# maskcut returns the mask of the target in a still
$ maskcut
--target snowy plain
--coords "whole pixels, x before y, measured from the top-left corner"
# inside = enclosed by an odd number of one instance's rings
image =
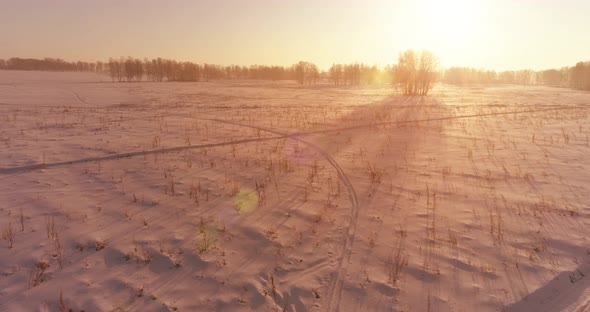
[[[590,92],[532,86],[437,86],[428,97],[403,97],[390,86],[301,86],[288,82],[230,80],[189,83],[112,83],[107,76],[95,74],[0,71],[0,231],[0,311],[271,311],[590,311],[590,119]]]

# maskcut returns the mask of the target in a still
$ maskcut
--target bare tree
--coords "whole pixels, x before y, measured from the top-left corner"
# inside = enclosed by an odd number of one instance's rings
[[[429,51],[425,50],[420,53],[420,58],[417,76],[417,93],[421,95],[427,95],[434,83],[438,72],[438,68],[439,64],[438,60],[434,54]]]
[[[109,59],[108,67],[109,73],[114,83],[115,79],[119,82],[123,81],[124,76],[123,73],[123,64],[121,60],[117,60],[112,58]]]
[[[116,67],[115,63],[116,61],[112,58],[110,58],[107,65],[108,67],[108,71],[111,78],[114,83],[116,76],[117,78]]]
[[[329,70],[329,76],[332,81],[335,85],[339,85],[341,82],[342,77],[343,73],[342,65],[338,64],[333,64],[331,68]]]
[[[320,77],[320,73],[318,67],[314,64],[309,62],[301,61],[296,64],[292,66],[292,70],[294,73],[294,77],[296,81],[300,84],[315,84]]]
[[[519,84],[523,85],[523,86],[532,84],[534,76],[534,72],[531,70],[521,70],[517,72],[516,73],[516,79]]]
[[[438,60],[434,54],[428,51],[416,52],[412,50],[407,50],[399,55],[398,63],[394,68],[394,83],[402,84],[403,95],[426,95],[433,86],[438,72]]]
[[[294,65],[295,78],[298,83],[300,84],[304,84],[305,82],[305,72],[306,62],[300,61],[300,62]]]
[[[417,60],[416,53],[412,50],[407,50],[399,55],[398,63],[395,67],[394,72],[394,82],[402,85],[403,93],[405,95],[412,95],[416,94],[415,89],[417,66],[416,64]]]
[[[571,69],[570,80],[571,87],[578,89],[585,90],[590,90],[590,62],[579,62]]]

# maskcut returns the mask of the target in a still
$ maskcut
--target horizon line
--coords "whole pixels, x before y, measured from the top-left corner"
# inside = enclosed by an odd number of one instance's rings
[[[310,60],[299,60],[292,63],[284,65],[274,64],[264,64],[260,63],[242,64],[235,63],[225,64],[217,63],[202,61],[202,62],[191,60],[181,60],[173,58],[161,57],[149,57],[120,56],[116,57],[108,57],[119,61],[122,58],[130,58],[142,60],[142,61],[146,59],[151,60],[157,59],[172,60],[178,62],[189,62],[195,64],[205,64],[225,67],[230,66],[248,67],[255,66],[265,66],[272,67],[276,66],[281,67],[288,68],[300,62],[308,62],[314,64],[323,71],[329,71],[330,67],[323,67]],[[503,69],[495,69],[478,66],[456,65],[441,65],[439,66],[441,70],[456,68],[463,68],[487,71],[504,72],[516,72],[524,70],[531,70],[536,72],[555,69],[557,70],[570,68],[581,62],[583,63],[590,62],[590,60],[580,60],[574,64],[566,65],[555,67],[533,68]],[[41,60],[51,59],[56,60],[61,60],[68,63],[73,63],[82,62],[95,64],[99,62],[107,64],[110,60],[97,60],[79,59],[74,61],[59,57],[32,57],[13,56],[9,57],[0,57],[0,60],[6,61],[14,58],[18,59]],[[332,62],[331,65],[344,64],[348,65],[353,64],[365,65],[371,67],[375,66],[380,69],[383,69],[398,64],[393,62],[385,65],[365,62],[354,61],[352,62]],[[428,50],[429,49],[410,49],[416,51]]]

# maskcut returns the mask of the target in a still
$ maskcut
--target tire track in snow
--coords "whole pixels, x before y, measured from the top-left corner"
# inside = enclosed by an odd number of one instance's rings
[[[339,258],[336,273],[336,277],[332,279],[327,298],[327,304],[326,311],[331,311],[332,309],[339,310],[339,304],[342,292],[343,278],[346,273],[347,266],[351,257],[352,249],[358,218],[358,198],[355,189],[347,176],[335,159],[324,150],[315,144],[300,138],[296,135],[291,135],[278,131],[262,127],[242,124],[236,122],[218,119],[197,118],[197,119],[229,124],[256,129],[298,141],[310,147],[318,152],[328,160],[328,161],[337,172],[340,179],[347,189],[351,206],[351,218],[348,227],[343,249],[342,254]]]
[[[288,134],[265,128],[241,124],[229,121],[217,119],[197,118],[196,119],[220,122],[240,126],[253,128],[280,135],[278,138],[288,138],[297,140],[313,148],[323,154],[324,156],[329,157],[327,153],[311,143],[299,138],[301,136],[354,130],[394,124],[406,124],[437,121],[441,121],[495,116],[554,111],[581,109],[581,110],[590,109],[590,106],[567,106],[569,107],[538,109],[536,110],[528,110],[475,114],[439,117],[433,118],[410,120],[405,120],[367,124],[362,124],[354,126],[329,129],[306,132],[299,132]],[[199,146],[193,146],[175,147],[166,149],[118,154],[108,156],[67,161],[51,164],[36,164],[19,167],[9,168],[0,168],[0,174],[7,174],[25,171],[30,171],[38,169],[42,169],[43,166],[48,167],[53,167],[100,160],[110,160],[122,158],[128,158],[148,154],[163,153],[185,149],[192,149],[211,146],[209,144]],[[245,143],[259,139],[246,139],[233,142],[229,142],[214,144],[216,146]],[[163,116],[166,117],[193,118],[195,117],[172,114]],[[120,122],[145,119],[142,117],[116,120]]]
[[[179,146],[167,148],[147,150],[114,154],[106,156],[91,157],[65,161],[41,164],[39,163],[15,167],[4,168],[0,168],[0,175],[7,175],[21,173],[43,169],[47,169],[57,167],[93,162],[101,161],[116,160],[148,155],[184,151],[182,150],[200,149],[212,147],[216,147],[249,143],[254,142],[273,140],[287,138],[283,136],[278,137],[258,138],[246,139],[198,145]]]
[[[91,105],[83,99],[78,93],[72,90],[70,90],[75,96],[79,102],[89,105]]]
[[[293,133],[289,135],[291,136],[310,135],[354,130],[389,125],[397,125],[419,123],[425,123],[437,121],[444,121],[464,119],[512,115],[532,113],[573,110],[586,110],[590,109],[590,106],[567,106],[565,107],[555,107],[536,109],[522,110],[498,112],[483,113],[448,116],[408,120],[402,120],[382,122],[367,124],[360,124],[354,126],[304,132]]]

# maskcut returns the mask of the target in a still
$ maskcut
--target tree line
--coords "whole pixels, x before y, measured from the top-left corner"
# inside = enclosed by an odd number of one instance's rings
[[[366,84],[370,85],[375,84],[391,83],[393,75],[392,67],[388,66],[381,68],[375,65],[371,66],[364,64],[353,63],[355,64],[333,64],[325,75],[334,85],[357,85]]]
[[[496,71],[463,67],[452,67],[442,71],[442,82],[453,84],[506,84],[535,85],[542,85],[558,87],[568,87],[581,90],[590,90],[590,62],[580,62],[572,67],[565,67],[558,69],[550,69],[538,71],[529,70],[509,71],[496,72]]]
[[[179,62],[175,60],[159,58],[155,59],[146,59],[142,60],[129,57],[128,58],[110,59],[107,64],[107,70],[111,77],[112,81],[123,82],[132,82],[145,80],[162,82],[163,81],[208,81],[214,79],[250,79],[273,80],[295,80],[302,84],[313,84],[317,82],[320,77],[318,68],[315,64],[307,62],[300,62],[289,67],[279,66],[254,65],[250,66],[240,66],[236,65],[224,66],[212,64],[199,64],[191,62]]]
[[[113,82],[129,82],[152,81],[156,82],[171,81],[187,82],[206,81],[214,79],[252,79],[277,80],[293,80],[302,85],[306,84],[311,85],[323,81],[328,81],[336,85],[353,85],[385,83],[407,84],[404,88],[404,94],[426,94],[434,82],[436,67],[436,62],[429,63],[430,67],[424,67],[423,56],[428,55],[424,52],[407,51],[399,58],[400,64],[395,66],[387,66],[383,68],[356,63],[352,64],[333,64],[328,71],[321,71],[315,63],[302,61],[290,66],[269,66],[263,65],[241,66],[236,65],[224,66],[212,64],[201,64],[190,62],[180,62],[175,60],[162,58],[150,59],[141,59],[130,57],[111,58],[106,62],[69,62],[59,59],[47,58],[43,59],[21,58],[13,58],[6,60],[0,60],[0,69],[13,70],[72,71],[91,71],[108,73]],[[431,53],[427,56],[434,57]],[[418,56],[422,57],[414,60]]]
[[[68,62],[60,59],[44,58],[46,59],[14,58],[6,60],[0,59],[0,69],[13,70],[68,71],[91,71],[108,73],[113,82],[166,81],[208,81],[212,79],[250,79],[273,80],[291,80],[296,81],[300,84],[315,84],[321,81],[327,81],[337,85],[383,84],[392,82],[393,72],[393,66],[379,67],[360,63],[346,64],[334,64],[326,71],[321,71],[317,65],[311,62],[301,61],[290,66],[274,66],[260,65],[242,66],[234,65],[224,66],[212,64],[199,64],[191,62],[180,62],[175,60],[162,58],[150,59],[141,59],[129,57],[121,57],[119,58],[111,58],[106,62]]]
[[[30,58],[11,58],[6,60],[0,59],[0,69],[9,70],[72,71],[90,71],[108,73],[113,82],[166,81],[188,82],[193,81],[209,81],[215,79],[293,80],[301,84],[313,85],[321,81],[336,85],[393,84],[401,88],[402,93],[409,95],[426,95],[435,81],[453,84],[515,84],[528,85],[533,84],[573,88],[590,91],[590,62],[579,62],[575,66],[537,71],[527,70],[495,72],[497,71],[462,67],[453,67],[443,70],[439,69],[437,58],[431,52],[407,50],[399,54],[397,64],[381,67],[359,63],[343,64],[334,64],[326,71],[321,71],[315,63],[302,61],[290,66],[275,66],[259,65],[245,66],[233,65],[225,66],[205,63],[181,62],[175,60],[162,58],[150,59],[141,59],[129,57],[110,58],[108,62],[70,62],[57,58],[34,59]]]
[[[25,70],[48,71],[96,71],[101,72],[105,70],[105,63],[99,61],[97,62],[84,62],[80,61],[74,62],[68,62],[58,58],[57,59],[51,58],[38,59],[28,58],[21,58],[16,57],[5,60],[0,58],[0,69],[5,70]]]

